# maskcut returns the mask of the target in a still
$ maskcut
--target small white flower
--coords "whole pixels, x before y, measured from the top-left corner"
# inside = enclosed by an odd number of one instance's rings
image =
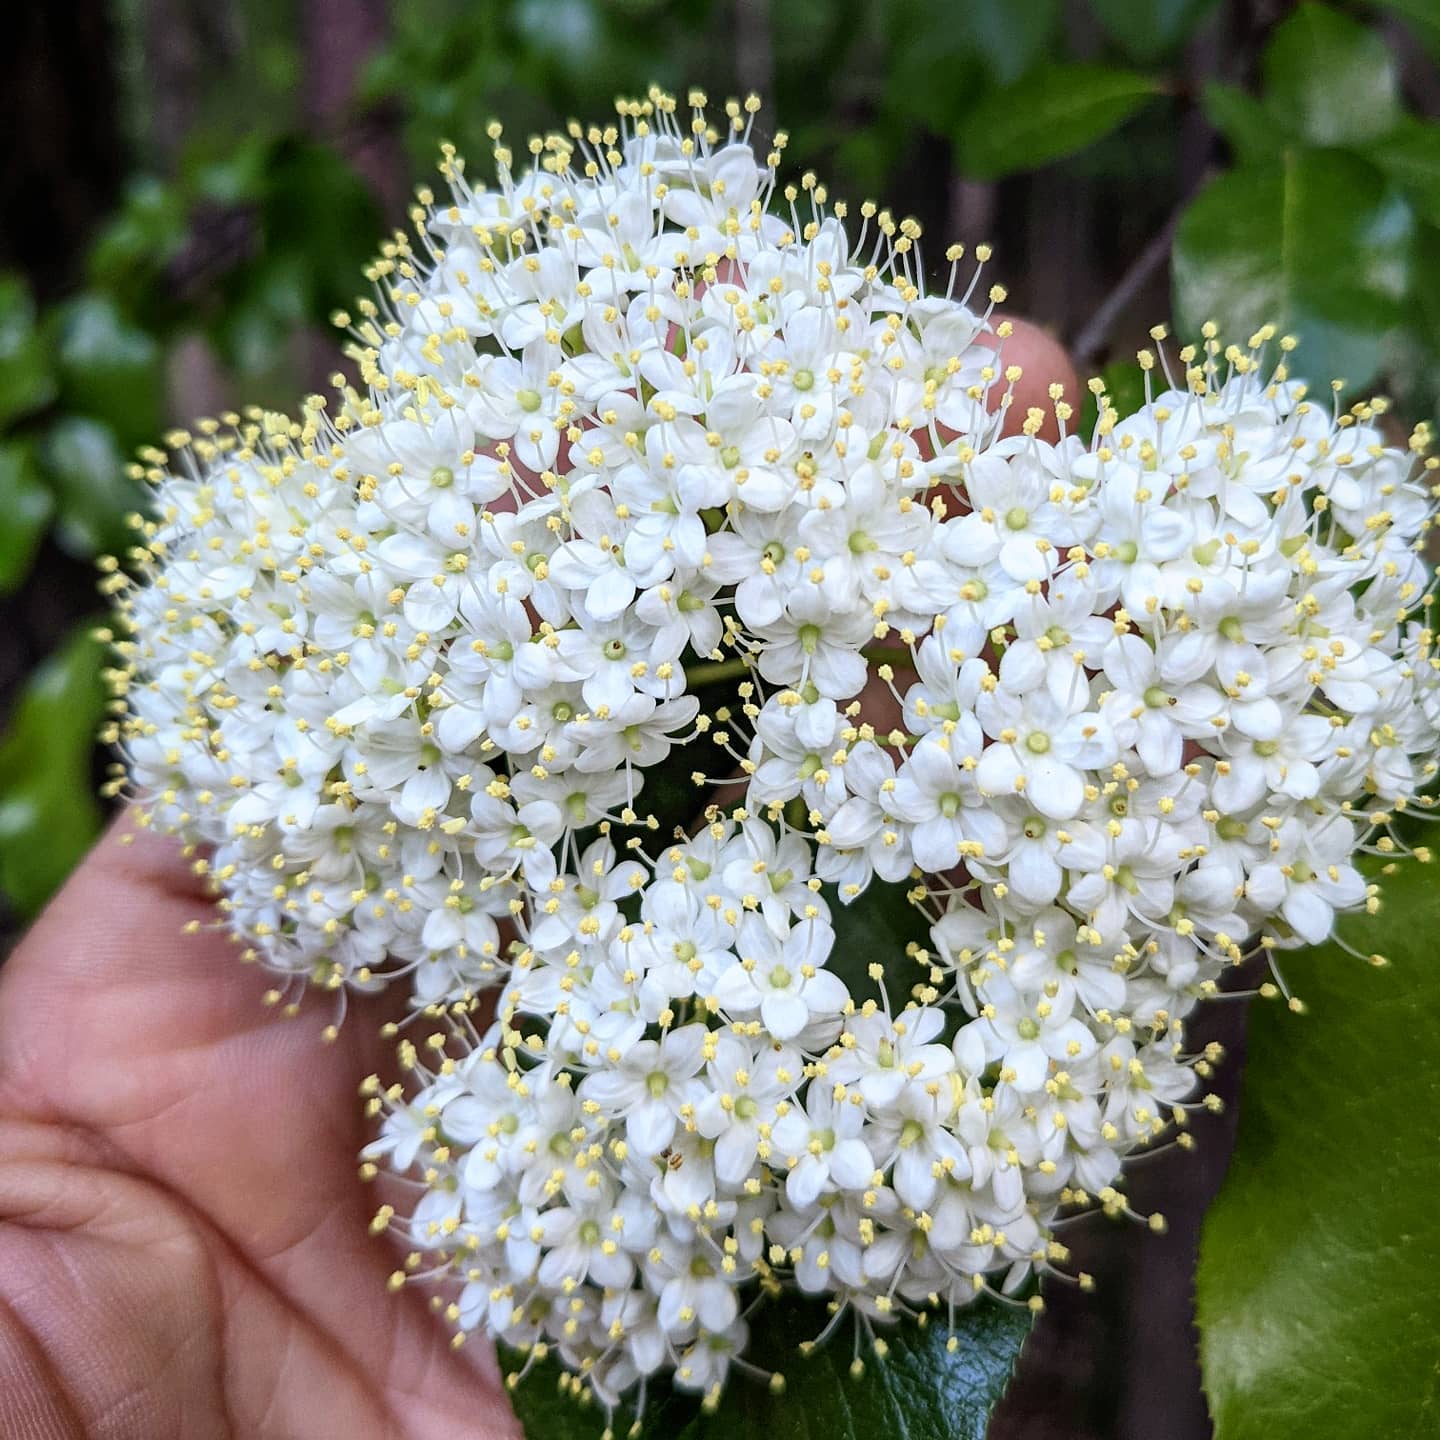
[[[644,1040],[613,1060],[609,1068],[590,1072],[579,1089],[582,1100],[593,1103],[606,1117],[624,1117],[627,1139],[637,1154],[644,1156],[659,1154],[673,1138],[680,1111],[693,1105],[699,1093],[693,1080],[703,1064],[707,1031],[702,1025],[690,1025],[668,1032],[660,1041]]]
[[[784,1184],[789,1203],[802,1209],[811,1206],[820,1194],[833,1188],[858,1191],[870,1184],[875,1170],[873,1156],[861,1136],[865,1116],[856,1099],[836,1100],[824,1086],[811,1086],[803,1108],[796,1106],[778,1120],[773,1128],[773,1146],[789,1167]]]
[[[740,960],[720,975],[714,997],[725,1012],[742,1015],[758,1010],[763,1025],[777,1041],[793,1040],[818,1019],[837,1017],[849,998],[848,988],[835,976],[821,968],[834,945],[834,932],[826,922],[803,920],[781,938],[756,916],[742,923],[735,946]]]

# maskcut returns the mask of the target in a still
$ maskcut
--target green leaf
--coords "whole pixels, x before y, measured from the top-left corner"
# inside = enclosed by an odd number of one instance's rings
[[[1099,378],[1104,381],[1106,394],[1112,407],[1122,416],[1136,413],[1145,403],[1144,373],[1135,360],[1117,359],[1101,368]],[[1084,396],[1079,434],[1085,437],[1092,436],[1099,417],[1099,403],[1087,385]]]
[[[1090,6],[1104,31],[1131,59],[1141,64],[1152,64],[1170,57],[1194,32],[1215,6],[1217,0],[1090,0]]]
[[[1415,287],[1415,304],[1412,323],[1418,337],[1436,361],[1440,361],[1440,288],[1432,284],[1423,284]],[[1416,263],[1418,272],[1424,275],[1440,275],[1440,230],[1424,226],[1417,238]]]
[[[1270,321],[1298,335],[1302,343],[1293,370],[1319,385],[1337,377],[1359,387],[1372,380],[1380,367],[1385,330],[1401,323],[1412,270],[1414,223],[1409,207],[1365,161],[1336,152],[1291,151],[1277,164],[1242,168],[1217,178],[1190,204],[1177,233],[1173,264],[1176,315],[1183,332],[1193,335],[1203,320],[1214,319],[1228,338],[1242,343],[1261,325]]]
[[[88,267],[93,284],[124,294],[153,283],[187,241],[186,203],[178,188],[152,176],[140,175],[129,181],[119,210],[100,232],[89,254]]]
[[[1440,59],[1440,11],[1432,0],[1380,0],[1380,8],[1390,12],[1405,22],[1434,58]]]
[[[954,138],[959,168],[969,178],[985,180],[1036,167],[1083,149],[1112,131],[1143,106],[1160,89],[1154,79],[1133,70],[1102,66],[1049,64],[1041,66],[1015,84],[987,95],[965,115]]]
[[[55,387],[47,356],[35,323],[35,307],[25,282],[14,275],[0,275],[0,424],[4,424],[48,403],[54,397]]]
[[[1440,123],[1421,121],[1407,116],[1399,126],[1365,149],[1363,153],[1378,168],[1406,190],[1419,213],[1433,224],[1440,225]]]
[[[275,363],[309,319],[318,318],[303,257],[282,252],[246,266],[230,277],[229,295],[209,334],[224,362],[248,377],[259,375]]]
[[[848,1323],[824,1346],[802,1359],[797,1344],[822,1332],[828,1317],[821,1302],[791,1298],[767,1304],[752,1322],[749,1357],[784,1373],[785,1385],[779,1394],[752,1378],[733,1373],[714,1414],[705,1413],[694,1398],[671,1393],[665,1381],[654,1388],[637,1440],[735,1440],[757,1436],[770,1440],[983,1440],[990,1412],[1002,1394],[1033,1320],[1029,1311],[996,1303],[978,1304],[956,1315],[953,1352],[947,1344],[949,1332],[933,1315],[925,1328],[909,1320],[880,1331],[890,1351],[885,1359],[869,1358],[859,1379],[849,1373],[853,1354]],[[606,1426],[603,1412],[560,1392],[558,1362],[546,1359],[513,1390],[514,1406],[528,1440],[597,1440]],[[502,1353],[502,1365],[511,1373],[518,1362],[514,1355]],[[615,1426],[616,1435],[626,1434],[623,1415]]]
[[[79,633],[34,673],[20,698],[7,732],[0,740],[0,886],[22,916],[35,913],[71,870],[97,833],[101,820],[90,769],[95,734],[103,712],[105,690],[100,673],[105,655],[101,644],[85,633]]]
[[[965,5],[956,7],[938,23],[933,5],[927,6],[932,44],[939,29],[950,33],[950,44],[958,44],[981,60],[991,81],[1004,86],[1019,80],[1049,47],[1060,15],[1060,0],[971,0]]]
[[[859,1004],[870,995],[879,996],[879,989],[869,977],[869,965],[883,965],[886,984],[893,1002],[900,1006],[914,987],[929,983],[930,964],[919,965],[905,952],[909,942],[925,948],[930,941],[930,923],[924,912],[906,897],[912,887],[905,883],[891,883],[876,879],[852,902],[842,905],[833,886],[823,888],[836,934],[836,943],[827,967],[844,981]]]
[[[358,274],[373,254],[381,220],[372,194],[356,172],[333,148],[289,139],[277,145],[269,161],[267,194],[261,212],[266,245],[272,255],[298,258],[306,274],[314,317],[323,320],[331,308],[352,302]]]
[[[1435,964],[1434,937],[1440,930],[1440,887],[1430,871],[1409,863],[1383,881],[1384,906],[1376,917],[1347,919],[1340,931],[1363,952],[1382,951],[1392,965],[1375,970],[1334,944],[1283,958],[1286,979],[1309,1006],[1298,1017],[1277,1005],[1257,1007],[1251,1018],[1237,1145],[1226,1182],[1204,1225],[1198,1273],[1198,1310],[1204,1380],[1218,1440],[1417,1440],[1436,1435],[1440,1417],[1440,1214],[1435,1204],[1435,1116],[1440,1113],[1440,967]]]
[[[262,131],[245,137],[237,143],[228,135],[221,137],[200,136],[201,143],[208,139],[221,138],[225,142],[216,154],[198,148],[185,157],[185,173],[189,185],[197,196],[222,206],[238,206],[256,202],[266,193],[269,182],[268,171],[274,147],[273,138]]]
[[[31,447],[20,443],[0,444],[0,595],[12,593],[26,577],[52,509],[51,497],[38,474]]]
[[[1277,30],[1263,58],[1267,108],[1286,119],[1302,136],[1319,145],[1339,145],[1372,140],[1396,125],[1401,115],[1394,62],[1384,41],[1372,29],[1321,4],[1305,3]]]
[[[951,7],[941,20],[931,0],[900,0],[886,7],[885,17],[889,38],[889,59],[885,88],[886,110],[941,134],[957,126],[976,96],[991,86],[1012,84],[1021,78],[1049,48],[1059,18],[1059,0],[968,0],[965,5]],[[866,131],[851,128],[857,141]]]
[[[101,418],[132,445],[152,437],[161,425],[161,374],[159,345],[150,334],[131,323],[108,296],[93,293],[80,296],[61,307],[53,320],[63,401],[66,407]]]
[[[58,500],[56,538],[69,553],[81,557],[121,552],[133,538],[124,517],[142,508],[144,496],[137,483],[125,477],[125,459],[110,428],[98,420],[68,415],[53,426],[39,447],[41,464]]]
[[[1202,105],[1206,117],[1221,134],[1241,164],[1277,160],[1281,155],[1291,135],[1263,103],[1236,86],[1211,81],[1204,87]]]

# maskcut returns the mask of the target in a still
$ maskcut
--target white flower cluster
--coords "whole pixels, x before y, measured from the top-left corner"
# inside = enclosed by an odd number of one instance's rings
[[[751,1295],[788,1284],[872,1319],[1012,1288],[1065,1256],[1050,1227],[1065,1203],[1126,1204],[1116,1185],[1124,1153],[1181,1123],[1196,1079],[1181,1020],[1255,937],[1269,949],[1322,940],[1368,893],[1354,856],[1435,775],[1440,693],[1421,554],[1434,497],[1419,459],[1386,445],[1379,403],[1337,415],[1262,356],[1274,337],[1141,357],[1149,402],[1123,420],[1104,397],[1088,441],[1059,393],[1002,439],[1013,381],[987,295],[926,290],[917,227],[865,205],[858,237],[810,176],[783,191],[749,145],[750,103],[718,126],[655,92],[610,127],[532,142],[535,168],[517,177],[501,145],[497,188],[472,187],[448,154],[449,200],[423,195],[418,237],[386,246],[353,329],[364,388],[308,402],[301,419],[227,417],[149,458],[159,517],[143,527],[145,583],[122,592],[125,713],[115,731],[151,823],[207,846],[228,921],[269,967],[336,989],[404,975],[438,1034],[401,1046],[411,1085],[368,1089],[384,1127],[369,1159],[423,1177],[413,1214],[381,1213],[414,1247],[406,1272],[453,1276],[457,1327],[559,1354],[606,1402],[658,1372],[712,1394],[745,1346]],[[922,939],[858,955],[846,924],[890,886],[920,908]],[[657,773],[693,781],[695,829],[653,819],[645,783]]]

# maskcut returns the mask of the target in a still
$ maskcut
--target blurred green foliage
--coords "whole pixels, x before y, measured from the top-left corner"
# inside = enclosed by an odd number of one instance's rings
[[[1211,317],[1235,338],[1272,319],[1303,337],[1301,371],[1391,388],[1408,420],[1436,414],[1440,383],[1440,10],[1432,0],[1364,4],[1226,0],[490,0],[391,0],[386,33],[351,65],[347,102],[318,118],[311,103],[338,35],[374,25],[376,6],[343,0],[109,0],[120,108],[131,163],[114,208],[87,236],[68,292],[39,307],[23,274],[0,274],[0,598],[45,591],[65,560],[125,553],[129,517],[143,502],[126,460],[167,425],[189,420],[197,367],[213,370],[210,405],[287,405],[321,382],[336,356],[314,337],[361,286],[360,272],[407,181],[431,175],[438,139],[454,140],[482,175],[489,157],[486,122],[501,115],[512,137],[607,113],[616,93],[702,85],[715,97],[759,87],[790,135],[787,163],[825,174],[837,196],[874,197],[919,217],[940,238],[991,239],[1016,302],[1083,345],[1082,365],[1102,371],[1118,398],[1134,380],[1127,356],[1168,309],[1186,334]],[[17,916],[32,914],[89,841],[101,816],[92,798],[98,763],[87,742],[103,715],[98,601],[72,594],[59,609],[80,625],[25,687],[10,683],[0,724],[0,886]],[[166,55],[185,24],[200,65],[177,71]],[[1160,265],[1138,276],[1131,264],[1159,242]],[[1166,298],[1165,241],[1174,233],[1173,293]]]
[[[1238,164],[1213,180],[1188,209],[1177,232],[1174,260],[1176,319],[1184,330],[1212,318],[1232,337],[1254,327],[1259,316],[1303,337],[1302,369],[1318,380],[1342,378],[1354,389],[1388,377],[1408,412],[1432,412],[1440,378],[1440,337],[1434,311],[1436,223],[1440,221],[1440,125],[1406,113],[1401,101],[1396,58],[1383,39],[1356,19],[1319,3],[1304,3],[1277,29],[1262,54],[1263,85],[1257,97],[1216,84],[1204,92],[1204,112],[1230,145]]]

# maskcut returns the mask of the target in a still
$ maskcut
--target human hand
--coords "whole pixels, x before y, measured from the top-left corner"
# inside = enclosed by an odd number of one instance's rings
[[[267,984],[214,926],[214,911],[174,843],[135,830],[127,815],[104,838],[0,973],[0,1433],[10,1440],[128,1437],[146,1440],[504,1436],[516,1433],[493,1358],[481,1345],[456,1352],[419,1286],[386,1295],[396,1256],[366,1230],[374,1200],[356,1180],[357,1152],[368,1137],[356,1087],[382,1060],[375,1001],[355,1003],[335,1043],[322,1047],[323,1002],[286,1024],[259,1003]]]
[[[292,1440],[517,1436],[493,1354],[477,1343],[454,1349],[422,1286],[386,1294],[396,1256],[367,1230],[374,1201],[356,1181],[356,1155],[370,1135],[356,1096],[361,1079],[386,1066],[379,1026],[398,997],[355,1000],[335,1042],[322,1047],[318,1033],[330,1016],[318,1002],[287,1024],[259,1004],[267,977],[241,964],[178,845],[140,831],[126,815],[98,846],[0,972],[0,1428],[6,1440],[133,1437],[137,1440]],[[1017,321],[1003,359],[1024,369],[1006,423],[1017,431],[1031,405],[1051,410],[1048,387],[1058,381],[1078,408],[1077,381],[1061,349],[1038,329]]]

